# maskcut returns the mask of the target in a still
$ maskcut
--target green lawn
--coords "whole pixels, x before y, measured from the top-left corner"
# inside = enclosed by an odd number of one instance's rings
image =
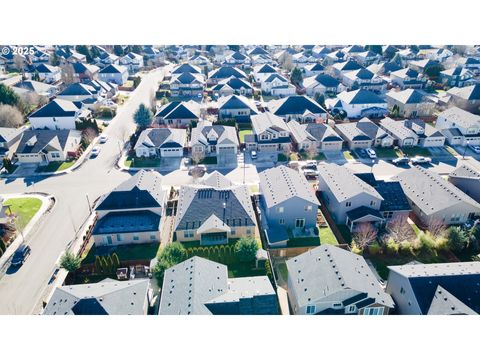
[[[288,280],[288,270],[285,262],[281,262],[283,263],[278,264],[277,269],[280,274],[279,274],[283,279],[286,283]]]
[[[82,265],[95,263],[95,255],[106,255],[107,254],[102,252],[106,250],[111,253],[115,252],[118,256],[121,261],[140,260],[144,260],[151,259],[155,258],[159,248],[159,243],[152,243],[150,244],[124,245],[113,247],[102,247],[101,249],[102,251],[98,254],[96,248],[95,243],[91,248],[82,261]]]
[[[321,244],[325,244],[338,245],[338,242],[330,227],[326,226],[327,227],[320,227],[319,230],[320,242]]]
[[[320,239],[317,235],[313,237],[309,237],[291,238],[287,241],[287,247],[302,247],[315,246],[319,246],[320,244]]]
[[[401,149],[401,152],[406,156],[412,157],[415,156],[431,156],[431,152],[426,148],[418,147],[414,146],[416,147],[405,147]]]
[[[7,201],[3,204],[10,207],[11,212],[17,216],[17,225],[19,229],[23,230],[32,218],[38,211],[42,204],[42,200],[35,198],[12,198]]]
[[[302,151],[301,153],[300,151],[300,155],[302,159],[313,160],[321,161],[326,160],[326,156],[322,153],[319,153],[312,157],[311,154],[310,154],[307,152]]]
[[[159,167],[161,163],[161,162],[160,158],[143,158],[131,157],[127,157],[127,158],[124,163],[125,166],[128,167],[149,168],[147,167]]]
[[[41,166],[35,171],[38,172],[55,172],[65,170],[69,168],[75,164],[75,161],[63,161],[65,162],[58,161],[54,161],[56,162],[51,162],[47,165],[45,166]]]
[[[400,155],[399,154],[395,149],[391,148],[376,148],[375,151],[378,157],[383,158],[396,158]]]
[[[248,135],[253,133],[253,131],[251,130],[246,129],[244,130],[240,130],[239,133],[240,142],[244,143],[245,134],[246,135]]]
[[[217,164],[217,157],[212,156],[210,157],[206,157],[200,161],[200,164],[210,165],[214,165]]]

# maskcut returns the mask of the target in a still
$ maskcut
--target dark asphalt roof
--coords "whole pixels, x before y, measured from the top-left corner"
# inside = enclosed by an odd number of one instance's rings
[[[33,154],[37,154],[48,146],[52,146],[54,148],[58,150],[64,149],[69,135],[71,130],[25,130],[22,135],[21,139],[17,148],[16,152],[22,154],[28,153]],[[33,145],[29,145],[28,141],[35,137],[37,139]]]
[[[59,99],[55,99],[44,106],[29,116],[29,118],[50,117],[72,117],[77,113],[79,109],[75,106],[73,102]]]
[[[161,217],[153,212],[145,210],[139,211],[118,211],[111,212],[102,217],[95,225],[93,231],[93,235],[102,234],[132,233],[141,232],[147,232],[158,231],[159,229]]]

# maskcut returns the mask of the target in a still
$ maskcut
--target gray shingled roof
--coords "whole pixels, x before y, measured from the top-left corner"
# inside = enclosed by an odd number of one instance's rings
[[[106,279],[98,283],[79,285],[63,286],[56,288],[43,313],[45,315],[146,315],[147,301],[147,294],[149,287],[149,280],[145,279],[125,281],[118,281],[110,279]]]
[[[232,126],[214,125],[210,122],[206,121],[202,121],[197,124],[197,127],[192,128],[191,135],[191,140],[190,142],[193,147],[196,144],[200,143],[206,146],[211,143],[208,138],[209,134],[216,136],[216,140],[213,143],[217,145],[225,143],[226,144],[233,144],[239,146],[236,128]]]
[[[399,91],[393,91],[393,90],[387,93],[386,96],[396,100],[403,104],[419,104],[423,102],[432,102],[419,91],[415,89],[405,89],[407,90]]]
[[[320,163],[318,166],[319,176],[323,179],[330,190],[339,202],[349,199],[361,193],[366,193],[381,200],[383,200],[382,196],[370,185],[363,181],[358,177],[353,174],[350,170],[343,166],[332,163]]]
[[[439,285],[436,290],[428,311],[427,315],[478,315],[478,313],[474,311],[446,290],[441,286]]]
[[[304,176],[297,171],[281,165],[281,166],[265,170],[259,174],[260,184],[267,206],[271,207],[275,206],[295,197],[299,198],[316,205],[320,205],[311,187]]]
[[[200,315],[215,314],[215,304],[239,302],[243,299],[248,299],[260,296],[276,296],[270,282],[266,276],[249,277],[229,279],[227,266],[196,256],[168,269],[165,273],[159,309],[159,315]],[[253,308],[252,314],[263,310]]]
[[[25,130],[23,133],[16,151],[16,153],[23,154],[36,154],[47,148],[49,148],[60,151],[65,149],[69,135],[74,132],[80,135],[80,132],[75,130]]]
[[[382,128],[377,125],[367,118],[363,118],[356,122],[347,123],[341,124],[336,125],[336,127],[347,139],[351,141],[356,140],[371,140],[380,139],[389,136]]]
[[[469,86],[460,88],[456,87],[452,88],[447,91],[448,94],[454,95],[463,99],[471,101],[474,100],[480,100],[480,84],[477,84]]]
[[[449,175],[449,177],[475,179],[480,180],[480,169],[476,169],[471,166],[468,164],[463,163],[459,166],[452,172]]]
[[[438,114],[438,116],[446,119],[451,122],[456,124],[455,126],[459,125],[463,127],[468,128],[474,126],[480,126],[480,116],[476,115],[464,110],[457,107],[452,107]]]
[[[369,90],[359,89],[360,90],[349,91],[345,91],[337,95],[339,96],[336,97],[348,104],[382,104],[386,102],[376,94]]]
[[[307,112],[314,114],[323,114],[327,112],[321,106],[321,105],[309,97],[304,95],[293,95],[285,98],[276,100],[272,100],[268,103],[268,107],[270,111],[276,115],[280,116],[293,115],[301,115]]]
[[[394,303],[390,295],[386,294],[362,256],[357,255],[353,253],[331,245],[322,245],[291,259],[286,262],[288,271],[289,282],[295,289],[298,305],[303,306],[317,302],[323,299],[338,296],[338,300],[348,300],[356,295],[365,294],[375,302],[390,308],[394,308]]]
[[[260,134],[267,130],[271,128],[275,129],[279,131],[289,131],[289,129],[283,118],[280,117],[269,112],[264,112],[251,116],[252,127],[255,134]]]
[[[410,199],[413,202],[420,208],[422,212],[428,215],[461,203],[466,203],[477,208],[480,213],[480,204],[479,204],[448,181],[444,180],[440,175],[432,171],[430,171],[419,166],[415,166],[399,174],[392,179],[400,182],[405,193]]]
[[[179,148],[185,146],[187,134],[186,129],[164,128],[150,128],[142,131],[135,145],[134,150],[141,146],[160,148],[170,148],[174,147]]]

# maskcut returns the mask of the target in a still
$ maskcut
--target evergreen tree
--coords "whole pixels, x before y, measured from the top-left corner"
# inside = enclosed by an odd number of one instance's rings
[[[151,125],[151,124],[153,120],[153,115],[150,109],[147,108],[142,102],[139,107],[134,114],[134,121],[140,129],[144,129]]]
[[[254,238],[240,238],[235,245],[235,253],[237,258],[242,262],[247,262],[245,263],[251,262],[255,260],[258,248],[258,244]]]
[[[87,45],[77,45],[75,49],[79,53],[86,56],[86,60],[89,64],[90,63],[93,61],[92,55]]]
[[[122,46],[120,45],[114,45],[113,51],[116,56],[123,56],[124,54],[124,50]]]
[[[449,228],[447,232],[447,236],[448,244],[451,250],[455,252],[459,252],[461,251],[467,246],[468,242],[468,237],[466,233],[459,227],[454,226]]]
[[[8,86],[2,83],[0,83],[0,104],[5,104],[7,105],[16,106],[20,103],[20,99],[18,95]]]
[[[102,261],[100,256],[96,256],[95,259],[95,269],[96,273],[101,274],[103,273]]]
[[[75,255],[70,251],[67,251],[61,258],[60,263],[60,267],[63,268],[69,272],[74,272],[80,268],[81,264],[81,259],[79,256]]]
[[[303,75],[301,69],[297,67],[295,67],[292,71],[291,75],[291,79],[292,83],[297,85],[301,85],[303,80]]]
[[[115,270],[119,267],[120,267],[120,260],[117,254],[113,252],[112,257],[113,266]]]

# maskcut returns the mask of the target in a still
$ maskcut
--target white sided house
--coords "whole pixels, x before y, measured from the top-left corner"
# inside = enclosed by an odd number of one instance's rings
[[[149,129],[143,130],[138,139],[134,147],[135,153],[137,157],[182,157],[184,153],[184,148],[186,144],[187,133],[186,129],[164,128],[153,128]]]
[[[30,115],[28,118],[33,129],[48,129],[55,130],[68,129],[72,130],[76,128],[76,122],[79,118],[82,112],[73,102],[67,100],[55,99]]]

